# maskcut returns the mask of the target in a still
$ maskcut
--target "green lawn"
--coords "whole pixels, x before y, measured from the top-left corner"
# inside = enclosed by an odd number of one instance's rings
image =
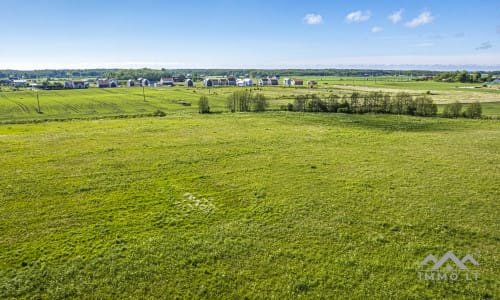
[[[185,92],[174,95],[150,92],[149,104],[131,105],[141,101],[139,90],[122,100],[118,90],[98,90],[103,113],[126,113],[161,108],[181,111],[162,118],[112,119],[0,125],[0,298],[91,298],[173,298],[286,299],[299,298],[326,299],[339,298],[422,299],[488,299],[499,298],[500,236],[499,208],[500,122],[489,120],[455,120],[373,115],[277,113],[201,115],[186,113],[197,109],[170,102],[179,96],[193,102],[201,93]],[[427,281],[418,279],[419,264],[429,253],[439,257],[452,250],[460,259],[470,253],[479,263],[480,276],[478,281]],[[78,91],[71,91],[81,113],[97,95],[77,98]],[[58,91],[50,95],[55,115],[66,110],[66,101],[57,102]],[[223,101],[222,90],[212,89],[214,102]]]

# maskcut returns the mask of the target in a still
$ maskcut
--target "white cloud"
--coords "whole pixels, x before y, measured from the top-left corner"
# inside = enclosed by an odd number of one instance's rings
[[[392,14],[388,16],[388,19],[394,24],[396,24],[401,21],[402,17],[402,13],[404,12],[404,9],[400,9],[399,11],[396,11],[392,13]]]
[[[371,31],[373,32],[371,33],[378,33],[383,31],[383,28],[378,26],[374,26],[376,27],[372,27]]]
[[[369,20],[371,16],[371,12],[369,11],[361,12],[363,11],[356,11],[348,14],[345,18],[347,23],[357,22],[361,22]]]
[[[410,21],[405,24],[405,26],[412,28],[413,28],[426,24],[431,23],[434,19],[434,18],[429,11],[423,11],[420,15]]]
[[[306,14],[303,19],[304,22],[309,25],[316,25],[321,24],[323,23],[323,19],[321,15],[312,13],[310,14]]]
[[[492,42],[486,41],[488,42],[486,42],[481,43],[481,45],[474,49],[479,50],[486,50],[491,48],[494,46],[490,43]]]

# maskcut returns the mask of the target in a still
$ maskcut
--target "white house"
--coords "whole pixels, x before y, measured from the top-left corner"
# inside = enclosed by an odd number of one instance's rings
[[[109,88],[118,87],[118,81],[112,78],[111,79],[105,78],[100,78],[102,79],[97,79],[96,84],[97,87],[100,88],[106,88],[111,87]]]
[[[283,84],[286,86],[291,86],[292,84],[292,80],[290,78],[287,78],[283,79]]]
[[[87,87],[83,81],[65,81],[64,84],[64,88],[67,89],[82,89],[87,88]]]
[[[246,79],[239,79],[236,81],[236,85],[239,86],[253,86],[253,80],[249,78],[244,78]]]
[[[129,79],[127,82],[127,86],[130,87],[136,86],[135,85],[135,81],[133,79]]]
[[[13,80],[12,82],[15,88],[16,87],[26,87],[27,85],[27,81],[25,80]]]
[[[170,77],[168,78],[161,78],[160,83],[161,86],[173,86],[174,84],[174,79]]]

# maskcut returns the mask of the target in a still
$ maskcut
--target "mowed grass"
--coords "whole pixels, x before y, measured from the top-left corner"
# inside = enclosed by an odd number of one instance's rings
[[[289,299],[378,298],[382,299],[429,298],[499,298],[500,240],[499,236],[500,126],[497,121],[457,120],[370,115],[263,113],[259,114],[175,115],[159,118],[57,122],[0,126],[0,150],[2,154],[0,173],[0,298],[16,299],[23,298],[172,298]],[[418,281],[419,263],[428,255],[442,256],[452,250],[460,259],[470,252],[478,261],[480,273],[478,281]]]

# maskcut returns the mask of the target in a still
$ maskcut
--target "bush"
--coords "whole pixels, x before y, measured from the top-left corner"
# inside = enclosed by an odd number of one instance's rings
[[[165,112],[158,109],[159,110],[156,110],[153,114],[153,116],[158,117],[162,117],[166,116],[166,113]]]
[[[203,114],[210,113],[210,108],[208,98],[207,96],[201,96],[198,103],[199,107],[199,113]]]

